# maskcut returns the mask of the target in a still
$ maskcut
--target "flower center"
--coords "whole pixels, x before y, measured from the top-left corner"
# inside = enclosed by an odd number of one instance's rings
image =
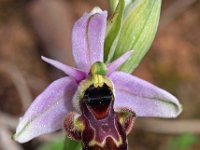
[[[100,62],[97,62],[92,65],[90,73],[91,73],[94,83],[94,87],[102,87],[104,85],[104,81],[103,78],[106,74],[108,70],[106,65],[104,63]]]

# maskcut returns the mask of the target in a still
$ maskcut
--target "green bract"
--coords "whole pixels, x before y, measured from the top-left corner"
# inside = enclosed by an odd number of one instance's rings
[[[136,0],[109,0],[109,2],[110,12],[113,13],[118,5],[119,2],[122,1],[125,3],[125,6],[130,6],[128,5],[132,3]]]
[[[118,4],[119,0],[109,0],[110,13],[111,12],[112,14],[115,10]],[[123,1],[124,1],[125,0],[123,0]]]
[[[120,31],[115,38],[115,42],[113,42],[109,53],[108,56],[107,62],[114,60],[129,50],[131,49],[135,50],[133,56],[119,69],[122,71],[130,73],[136,68],[150,47],[152,43],[156,33],[160,15],[161,1],[162,0],[139,0],[131,1],[129,0],[124,2],[126,6],[122,17],[122,21],[120,29]],[[119,11],[116,6],[116,9],[114,13],[113,12],[113,16],[115,16],[115,12],[119,12]],[[115,6],[116,2],[110,3],[111,5],[113,5],[111,8]],[[122,0],[118,3],[118,7],[122,2],[123,0]],[[109,36],[109,34],[115,34],[111,32],[110,32],[106,34]],[[105,42],[108,42],[107,38]]]
[[[114,47],[115,49],[114,45],[115,45],[114,43],[116,40],[120,31],[122,19],[124,11],[124,4],[125,6],[124,0],[123,0],[119,1],[119,2],[115,11],[109,19],[107,24],[107,28],[105,40],[104,49],[104,60],[108,60],[106,61],[109,62],[110,57],[113,53]],[[116,0],[111,1],[114,2],[116,2]]]

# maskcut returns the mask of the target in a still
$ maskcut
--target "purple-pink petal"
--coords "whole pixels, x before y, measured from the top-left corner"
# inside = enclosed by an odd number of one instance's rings
[[[73,77],[76,81],[80,81],[84,79],[86,77],[86,73],[80,70],[64,64],[58,61],[44,57],[43,55],[42,57],[41,57],[43,61],[48,62],[46,63],[50,64],[55,67],[67,74],[68,76]]]
[[[108,71],[107,75],[109,76],[110,74],[118,69],[119,69],[120,66],[130,58],[130,55],[131,57],[134,51],[132,50],[133,51],[129,51],[124,54],[115,60],[111,63],[107,65],[108,69]]]
[[[46,88],[33,102],[23,117],[19,119],[19,124],[16,130],[16,134],[14,135],[14,139],[19,142],[22,143],[26,142],[38,136],[55,131],[61,128],[64,120],[64,118],[68,112],[73,110],[72,103],[72,98],[77,88],[77,86],[76,82],[72,79],[68,77],[65,77],[55,81]]]
[[[103,55],[104,41],[106,26],[107,13],[108,12],[99,10],[98,12],[85,13],[74,25],[72,32],[72,48],[75,61],[78,68],[87,72],[89,72],[90,68],[92,64],[98,61],[103,61]]]
[[[126,73],[120,72],[113,72],[110,77],[115,87],[115,95],[116,93],[114,106],[117,110],[117,108],[127,108],[135,112],[137,117],[158,117],[173,118],[178,116],[182,110],[182,108],[178,100],[172,95],[166,91],[163,90],[149,83],[148,82]]]

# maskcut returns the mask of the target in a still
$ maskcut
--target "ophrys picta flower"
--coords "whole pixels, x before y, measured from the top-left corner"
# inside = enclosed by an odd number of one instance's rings
[[[82,141],[83,150],[127,150],[127,135],[131,130],[135,117],[157,117],[172,118],[177,116],[181,111],[181,106],[177,99],[167,92],[147,82],[132,75],[122,72],[116,70],[132,55],[134,55],[134,51],[129,51],[111,63],[107,64],[103,63],[103,50],[106,26],[107,12],[96,9],[90,13],[85,13],[74,25],[72,33],[72,47],[74,59],[77,66],[77,68],[70,67],[54,60],[42,57],[43,60],[52,65],[65,72],[68,76],[62,78],[55,81],[46,88],[34,101],[23,117],[21,118],[14,137],[16,141],[23,143],[43,134],[49,133],[61,129],[64,125],[67,135],[73,139]]]

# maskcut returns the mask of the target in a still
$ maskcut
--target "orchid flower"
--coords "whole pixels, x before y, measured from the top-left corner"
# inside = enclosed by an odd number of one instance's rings
[[[96,9],[90,13],[85,13],[74,25],[72,33],[72,50],[77,69],[57,61],[44,57],[41,59],[67,74],[67,76],[59,79],[50,84],[33,102],[19,122],[14,139],[22,144],[38,136],[64,128],[69,138],[82,141],[82,146],[84,150],[96,149],[123,150],[127,150],[127,135],[131,130],[136,117],[152,117],[173,118],[178,116],[182,110],[179,101],[172,95],[166,91],[159,88],[139,78],[127,73],[118,71],[118,68],[134,54],[134,51],[128,51],[112,62],[108,64],[103,63],[104,53],[104,42],[108,12]]]

